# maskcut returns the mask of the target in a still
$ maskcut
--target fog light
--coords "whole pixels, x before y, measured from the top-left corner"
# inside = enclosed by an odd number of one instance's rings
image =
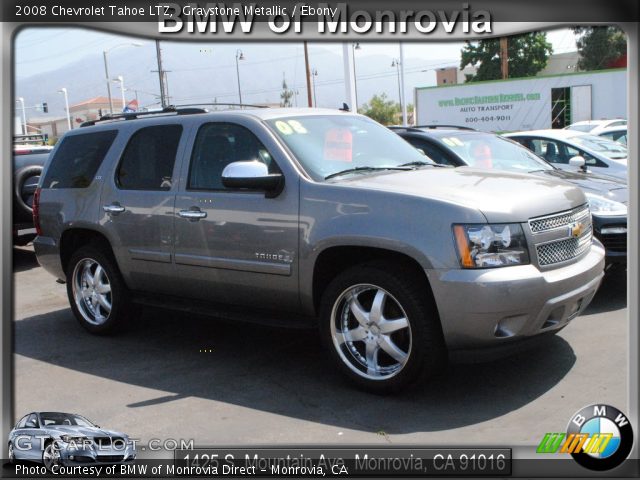
[[[72,462],[73,461],[75,460],[75,456],[74,455],[70,455],[69,458]]]
[[[605,227],[600,230],[601,235],[602,234],[626,234],[627,232],[627,228],[625,227]]]

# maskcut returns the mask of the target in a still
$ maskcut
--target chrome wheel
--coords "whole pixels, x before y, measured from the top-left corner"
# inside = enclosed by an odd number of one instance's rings
[[[107,320],[111,312],[112,304],[111,283],[104,269],[97,261],[87,258],[78,262],[75,267],[73,272],[72,281],[73,294],[76,305],[83,318],[89,323],[93,325],[103,325]]]
[[[12,443],[9,443],[8,450],[8,458],[10,463],[14,463],[15,461],[15,455],[14,448]]]
[[[54,466],[59,465],[60,461],[60,453],[54,442],[51,442],[46,446],[42,456],[44,467],[51,472]]]
[[[333,306],[330,321],[331,335],[334,346],[343,362],[354,372],[368,380],[386,380],[398,374],[406,364],[410,357],[412,345],[412,337],[409,319],[399,302],[387,291],[374,285],[360,284],[349,287],[338,297]]]

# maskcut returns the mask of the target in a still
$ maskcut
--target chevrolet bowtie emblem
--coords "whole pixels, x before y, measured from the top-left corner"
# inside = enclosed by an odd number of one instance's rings
[[[583,232],[585,228],[583,224],[580,222],[576,222],[570,225],[570,230],[572,237],[576,238],[580,237]]]

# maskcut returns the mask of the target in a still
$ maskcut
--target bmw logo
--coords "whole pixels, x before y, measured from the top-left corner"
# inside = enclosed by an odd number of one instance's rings
[[[575,461],[585,468],[598,471],[610,470],[618,466],[628,457],[633,445],[633,432],[630,422],[624,414],[614,407],[607,405],[592,405],[582,409],[571,418],[567,430],[567,436],[572,435],[581,443],[581,447],[573,450],[571,454]]]

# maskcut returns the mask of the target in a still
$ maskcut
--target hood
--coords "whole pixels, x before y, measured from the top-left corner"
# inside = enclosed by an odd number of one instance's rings
[[[90,437],[124,437],[127,436],[123,433],[105,429],[94,427],[88,427],[64,425],[51,425],[46,428],[51,432],[60,435],[74,435]]]
[[[525,222],[530,218],[570,209],[586,203],[586,199],[582,191],[573,185],[552,177],[490,170],[482,170],[469,167],[447,168],[427,167],[422,169],[407,171],[387,171],[383,173],[364,176],[355,175],[340,183],[354,187],[377,190],[422,197],[467,207],[481,211],[489,222],[503,223],[512,222]]]
[[[626,204],[628,200],[628,189],[626,183],[615,177],[600,174],[573,172],[557,169],[555,170],[546,170],[535,173],[538,174],[563,180],[578,186],[586,192],[596,194]]]

